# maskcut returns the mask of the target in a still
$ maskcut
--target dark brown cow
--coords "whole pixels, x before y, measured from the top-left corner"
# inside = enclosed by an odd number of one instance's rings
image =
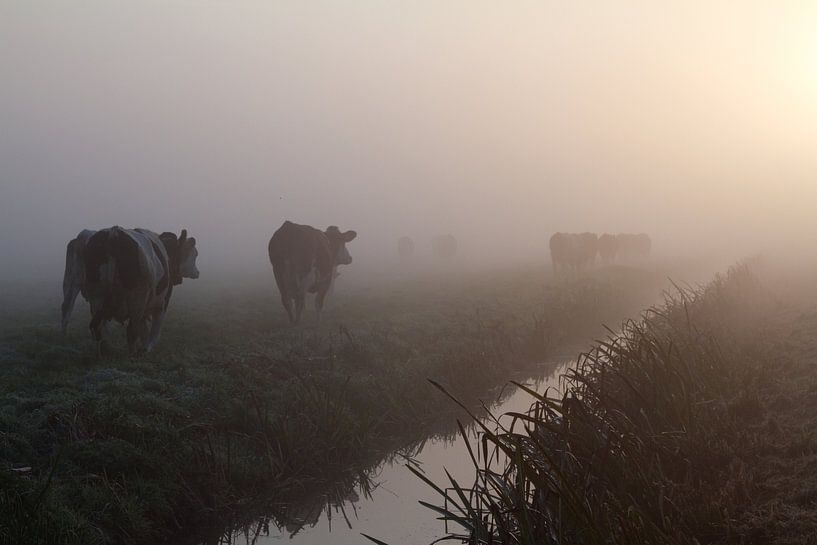
[[[603,263],[608,264],[613,263],[615,260],[619,245],[618,239],[613,235],[605,233],[598,238],[598,252]]]
[[[550,237],[549,243],[554,273],[572,271],[577,273],[594,265],[598,247],[598,238],[596,234],[586,232],[581,234],[567,233],[556,233]]]
[[[319,321],[325,298],[334,281],[337,266],[351,264],[352,259],[345,245],[356,237],[356,231],[341,232],[336,226],[331,226],[324,231],[286,221],[273,235],[268,246],[269,257],[283,305],[292,323],[299,323],[307,292],[316,294],[315,304]]]

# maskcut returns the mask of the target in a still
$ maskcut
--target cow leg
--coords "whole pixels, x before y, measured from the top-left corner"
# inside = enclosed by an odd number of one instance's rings
[[[110,348],[105,338],[106,322],[98,312],[97,314],[93,315],[89,328],[91,332],[93,340],[96,341],[97,347],[97,354],[99,358],[103,358],[109,354]]]
[[[146,317],[141,313],[137,313],[129,318],[126,331],[129,354],[133,356],[139,355],[145,351],[141,341],[145,338],[146,324]]]
[[[292,294],[297,291],[297,283],[292,280],[293,273],[290,269],[289,265],[284,259],[271,259],[275,279],[280,295],[282,303],[287,313],[290,323],[295,323],[296,319],[293,313],[293,299]]]
[[[328,293],[328,289],[324,288],[321,288],[316,295],[315,302],[315,306],[317,317],[317,323],[320,323],[321,319],[321,313],[323,309],[325,298]]]
[[[296,294],[295,301],[295,318],[294,323],[299,323],[301,318],[305,303],[305,290],[299,289]]]
[[[281,300],[284,307],[288,315],[290,323],[295,323],[295,318],[293,314],[292,300],[288,294],[281,292]]]
[[[81,291],[79,286],[72,283],[68,283],[63,285],[64,299],[61,308],[61,331],[64,336],[66,334],[68,325],[74,306],[76,298]]]
[[[138,340],[139,321],[135,318],[131,318],[128,322],[126,329],[126,335],[129,355],[134,355],[135,350]]]
[[[165,309],[161,309],[152,313],[150,331],[146,342],[144,346],[144,351],[147,353],[151,351],[156,345],[160,337],[162,324],[165,314]]]

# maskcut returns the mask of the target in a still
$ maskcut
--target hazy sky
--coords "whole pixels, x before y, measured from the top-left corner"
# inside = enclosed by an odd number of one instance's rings
[[[817,8],[816,2],[582,2],[442,0],[364,1],[2,0],[0,10],[0,248],[4,268],[39,267],[60,275],[66,241],[82,228],[116,224],[166,230],[187,227],[200,241],[203,272],[208,259],[229,258],[262,267],[268,238],[283,219],[360,231],[350,250],[355,257],[394,253],[394,238],[408,232],[422,241],[435,232],[453,232],[473,256],[543,254],[551,231],[647,231],[660,249],[750,248],[799,237],[817,242]]]

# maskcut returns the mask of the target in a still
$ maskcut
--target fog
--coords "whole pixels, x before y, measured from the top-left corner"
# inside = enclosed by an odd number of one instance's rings
[[[360,233],[349,248],[361,270],[381,260],[395,260],[397,236],[409,234],[426,253],[431,235],[450,232],[460,240],[463,257],[475,264],[547,259],[547,239],[553,231],[648,232],[661,255],[734,255],[817,243],[814,208],[817,201],[817,5],[805,2],[598,2],[487,2],[471,0],[392,2],[204,1],[5,1],[0,6],[0,275],[18,278],[60,278],[66,242],[83,228],[143,226],[157,231],[187,229],[199,240],[201,270],[267,271],[266,242],[285,219],[322,227],[332,224]]]

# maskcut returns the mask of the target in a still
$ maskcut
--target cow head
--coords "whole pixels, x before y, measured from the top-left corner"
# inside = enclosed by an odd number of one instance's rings
[[[182,278],[198,279],[200,273],[197,268],[196,261],[198,255],[198,251],[196,247],[196,241],[194,237],[187,237],[187,231],[183,228],[179,241],[179,273]]]
[[[326,229],[325,233],[329,241],[330,251],[334,260],[333,265],[348,265],[352,263],[352,258],[347,249],[346,244],[356,238],[357,233],[351,230],[342,233],[337,226],[331,226]]]
[[[198,251],[196,247],[196,241],[194,237],[188,237],[186,229],[182,229],[181,236],[177,237],[174,233],[162,233],[160,237],[167,251],[170,262],[170,268],[173,285],[181,284],[183,278],[195,279],[199,277],[199,272],[196,265],[196,260],[198,255]]]

